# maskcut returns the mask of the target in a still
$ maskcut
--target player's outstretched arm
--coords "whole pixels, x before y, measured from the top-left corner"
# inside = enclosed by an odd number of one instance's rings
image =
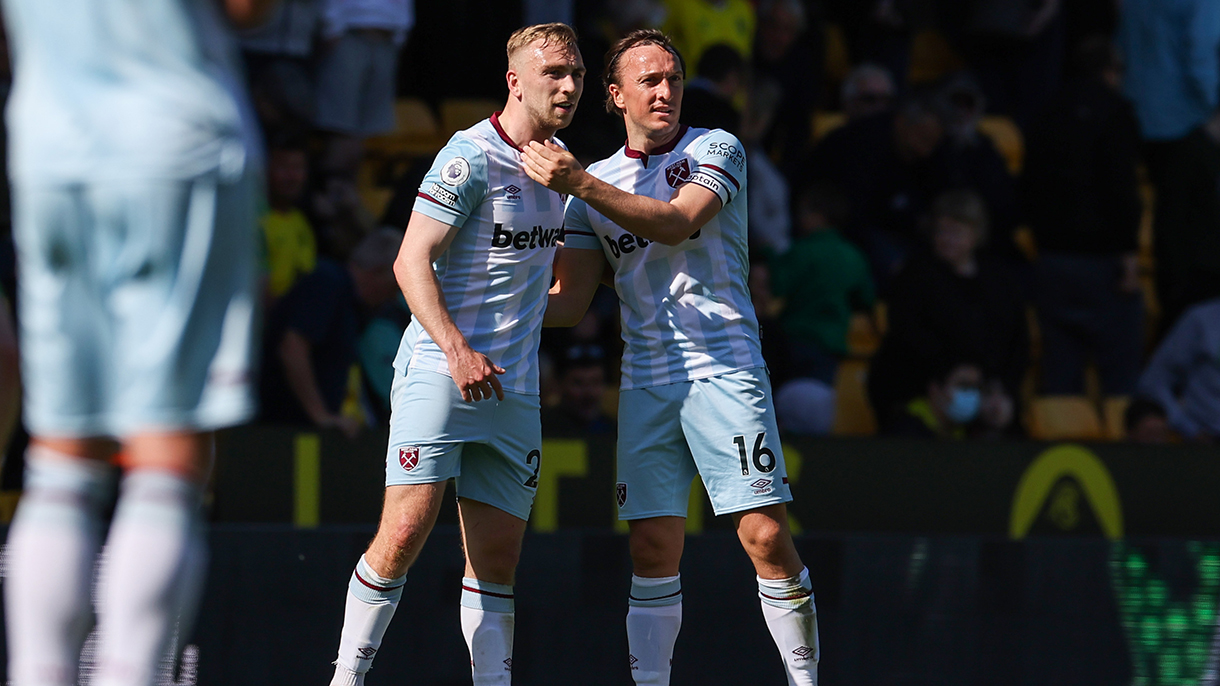
[[[432,264],[449,246],[459,228],[413,211],[394,266],[395,275],[412,313],[445,354],[453,380],[467,401],[490,399],[493,393],[502,401],[504,397],[501,384],[497,376],[506,372],[483,354],[473,350],[450,316]]]
[[[571,249],[560,249],[554,265],[555,284],[550,288],[543,324],[547,327],[574,327],[584,316],[600,282],[607,264],[603,253],[599,250]]]
[[[668,202],[624,192],[586,172],[572,154],[549,141],[545,146],[531,141],[524,149],[523,158],[526,173],[537,182],[553,190],[579,198],[624,229],[638,236],[668,245],[677,245],[698,231],[720,211],[722,204],[717,194],[701,186],[686,184],[679,188]]]

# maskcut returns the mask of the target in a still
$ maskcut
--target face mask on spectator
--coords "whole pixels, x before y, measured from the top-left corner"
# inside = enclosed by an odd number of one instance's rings
[[[946,416],[957,424],[966,424],[975,418],[978,414],[981,402],[981,395],[979,390],[974,388],[956,388],[951,391],[950,403],[945,410]]]

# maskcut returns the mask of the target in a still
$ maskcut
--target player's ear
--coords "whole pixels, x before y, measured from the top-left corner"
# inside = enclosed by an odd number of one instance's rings
[[[621,110],[625,110],[625,106],[623,98],[623,93],[617,84],[612,83],[607,86],[610,95],[616,107],[617,107]]]
[[[509,92],[511,96],[517,99],[521,99],[521,89],[518,75],[515,69],[510,68],[506,74],[506,81]]]

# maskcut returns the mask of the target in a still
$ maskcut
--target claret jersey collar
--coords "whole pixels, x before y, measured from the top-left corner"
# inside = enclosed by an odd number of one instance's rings
[[[628,158],[637,159],[641,159],[645,169],[648,165],[648,159],[650,155],[663,155],[672,152],[687,133],[689,126],[682,124],[676,135],[667,143],[649,153],[646,153],[632,148],[625,142],[625,154]]]
[[[524,150],[505,132],[499,121],[499,116],[502,111],[495,111],[490,118],[490,122],[502,140],[512,147],[520,152]]]

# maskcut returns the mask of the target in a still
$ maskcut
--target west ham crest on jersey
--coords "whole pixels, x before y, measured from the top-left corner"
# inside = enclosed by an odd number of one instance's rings
[[[419,459],[419,448],[416,446],[411,446],[400,448],[399,452],[400,464],[405,471],[410,471],[418,465]]]
[[[666,167],[665,171],[666,181],[671,187],[676,188],[690,178],[691,173],[688,160],[684,158]]]

